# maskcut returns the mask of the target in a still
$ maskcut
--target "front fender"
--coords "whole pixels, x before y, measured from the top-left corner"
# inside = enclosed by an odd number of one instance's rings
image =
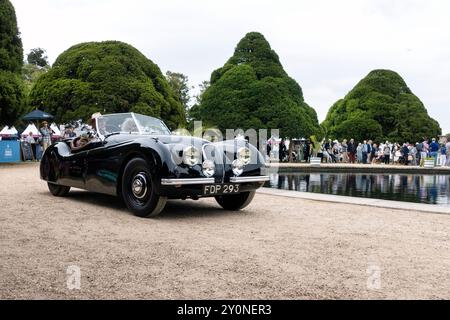
[[[44,152],[41,158],[40,163],[40,178],[45,181],[56,182],[58,174],[58,155],[59,157],[58,151],[55,145],[50,145]]]

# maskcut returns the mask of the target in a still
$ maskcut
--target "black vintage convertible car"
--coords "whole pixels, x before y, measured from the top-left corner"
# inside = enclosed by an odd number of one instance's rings
[[[204,197],[214,197],[223,208],[229,210],[238,210],[248,205],[254,197],[255,190],[263,185],[269,178],[260,174],[266,163],[261,153],[244,139],[236,139],[213,143],[203,139],[190,136],[173,135],[161,120],[151,117],[133,113],[120,113],[101,116],[94,120],[95,134],[85,144],[80,144],[79,137],[62,141],[48,147],[42,158],[40,168],[41,179],[46,180],[51,193],[56,196],[65,196],[72,187],[121,197],[128,208],[136,215],[142,217],[150,217],[158,215],[163,209],[168,199],[198,199]]]

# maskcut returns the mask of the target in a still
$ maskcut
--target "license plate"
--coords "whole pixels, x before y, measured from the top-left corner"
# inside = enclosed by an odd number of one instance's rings
[[[203,188],[203,195],[220,195],[231,194],[235,194],[240,192],[240,185],[238,184],[213,184],[209,185],[204,185]]]

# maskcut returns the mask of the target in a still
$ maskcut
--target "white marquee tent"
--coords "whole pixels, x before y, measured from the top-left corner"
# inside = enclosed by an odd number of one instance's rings
[[[53,135],[55,137],[59,137],[61,136],[61,132],[57,125],[54,123],[53,122],[50,126],[50,127],[53,131],[54,132]]]
[[[17,135],[18,133],[17,129],[14,126],[10,127],[6,126],[0,131],[0,135],[5,136]]]
[[[22,132],[21,136],[25,137],[28,136],[30,131],[34,134],[33,135],[34,138],[42,136],[42,135],[35,125],[33,124],[29,124],[26,129]],[[50,126],[54,133],[51,135],[54,137],[59,137],[61,136],[61,132],[57,125],[54,123],[53,122]]]
[[[29,124],[26,129],[22,132],[21,136],[28,136],[31,131],[32,133],[34,138],[40,137],[41,135],[39,131],[35,125],[33,124]]]

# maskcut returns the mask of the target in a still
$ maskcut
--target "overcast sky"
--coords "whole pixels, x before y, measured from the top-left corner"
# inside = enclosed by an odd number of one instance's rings
[[[227,0],[205,1],[170,0],[158,1],[132,0],[11,0],[15,8],[26,54],[32,48],[41,47],[47,50],[49,59],[52,64],[59,54],[74,44],[88,41],[119,40],[133,45],[158,65],[164,73],[168,70],[185,73],[193,86],[208,79],[212,71],[223,65],[232,54],[237,43],[247,32],[257,31],[263,34],[277,53],[287,73],[299,83],[303,89],[306,102],[317,110],[320,122],[324,119],[330,106],[345,95],[357,82],[372,70],[382,68],[397,71],[426,106],[431,116],[438,120],[445,134],[450,130],[450,0],[327,0],[267,1],[261,0],[243,1]]]

